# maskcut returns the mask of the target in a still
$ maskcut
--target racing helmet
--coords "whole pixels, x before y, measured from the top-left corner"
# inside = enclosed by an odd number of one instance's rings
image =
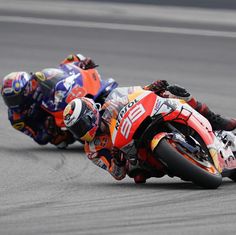
[[[30,74],[26,72],[12,72],[4,77],[2,83],[1,94],[5,103],[10,109],[19,110],[20,110],[25,103],[26,99],[25,92],[26,94],[26,88],[31,78]]]
[[[66,107],[63,113],[63,116],[64,122],[69,131],[73,134],[75,138],[80,139],[80,140],[89,142],[93,140],[99,127],[100,116],[99,111],[94,101],[93,100],[88,98],[83,97],[81,98],[77,98],[71,101]]]

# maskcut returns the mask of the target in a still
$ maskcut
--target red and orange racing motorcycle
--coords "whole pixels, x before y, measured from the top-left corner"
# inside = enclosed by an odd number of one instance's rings
[[[220,186],[222,182],[222,177],[228,177],[235,181],[236,177],[236,138],[235,134],[231,132],[221,131],[214,132],[208,120],[187,104],[184,100],[160,97],[153,92],[137,88],[131,91],[126,88],[117,88],[111,92],[107,99],[112,103],[112,100],[119,104],[119,108],[110,115],[110,130],[114,146],[125,153],[125,158],[132,164],[138,162],[140,167],[150,172],[152,176],[158,175],[159,170],[172,177],[176,176],[186,181],[191,181],[195,184],[204,188],[214,189]]]

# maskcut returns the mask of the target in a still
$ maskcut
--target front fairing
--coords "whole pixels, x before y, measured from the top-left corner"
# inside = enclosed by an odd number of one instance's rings
[[[106,98],[112,90],[113,90],[118,87],[118,83],[112,78],[110,78],[106,80],[101,80],[101,85],[99,90],[95,96],[94,94],[94,98],[95,102],[101,98]]]
[[[103,117],[104,120],[107,124],[111,128],[113,122],[115,122],[119,113],[121,109],[129,103],[129,100],[128,95],[131,94],[137,90],[142,90],[142,88],[140,87],[118,87],[120,88],[116,88],[110,92],[108,96],[106,97],[104,106],[103,107],[104,110]]]
[[[113,143],[117,148],[122,148],[126,145],[132,141],[133,135],[139,126],[145,118],[152,115],[153,111],[153,105],[155,105],[159,97],[152,92],[144,90],[140,87],[130,87],[128,88],[118,88],[113,91],[108,97],[106,102],[107,106],[104,112],[103,116],[103,120],[108,124],[112,138]],[[144,103],[148,101],[148,105]]]

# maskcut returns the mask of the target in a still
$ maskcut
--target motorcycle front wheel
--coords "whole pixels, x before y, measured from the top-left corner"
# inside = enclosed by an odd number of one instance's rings
[[[154,154],[157,159],[162,162],[164,166],[166,166],[167,171],[172,175],[179,177],[184,180],[192,181],[195,184],[201,187],[209,189],[216,189],[221,185],[222,181],[222,176],[211,162],[205,159],[200,159],[192,153],[187,152],[180,146],[176,143],[168,139],[162,139],[154,150]]]

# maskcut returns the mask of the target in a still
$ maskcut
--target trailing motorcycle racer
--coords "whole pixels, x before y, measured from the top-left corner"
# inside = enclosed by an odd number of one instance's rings
[[[150,177],[149,173],[140,168],[138,164],[135,166],[128,164],[124,156],[124,153],[118,149],[114,148],[113,146],[109,129],[109,121],[111,120],[111,116],[117,111],[124,107],[124,102],[125,96],[120,96],[119,99],[114,98],[109,100],[103,105],[101,109],[91,100],[86,98],[76,99],[67,105],[64,111],[64,121],[67,127],[75,137],[84,141],[85,141],[85,151],[88,157],[93,163],[109,172],[116,180],[122,180],[127,174],[134,179],[136,183],[142,183],[146,182],[146,179]],[[152,91],[160,96],[170,98],[180,98],[184,100],[195,109],[208,119],[214,130],[223,130],[230,131],[236,128],[236,119],[230,119],[224,118],[219,115],[212,112],[206,104],[202,104],[193,97],[183,88],[176,85],[171,86],[164,80],[159,80],[143,88],[143,89]],[[161,177],[165,175],[161,164],[157,167],[159,173],[154,177]],[[127,89],[127,94],[131,94],[136,89],[141,89],[141,87],[131,87]],[[115,90],[119,93],[119,88]]]
[[[1,92],[4,101],[8,108],[8,118],[12,126],[17,130],[27,135],[40,145],[44,145],[50,143],[61,149],[74,142],[74,138],[68,130],[63,131],[55,125],[55,121],[52,116],[48,114],[45,110],[41,108],[42,99],[43,97],[41,88],[37,80],[38,74],[43,74],[39,72],[32,74],[22,71],[17,72],[13,72],[5,76],[2,83]],[[84,70],[86,70],[97,67],[91,58],[87,58],[80,54],[72,54],[62,61],[57,71],[63,75],[62,77],[68,76],[65,67],[66,64],[73,66],[77,66]],[[46,69],[48,74],[55,69]]]

